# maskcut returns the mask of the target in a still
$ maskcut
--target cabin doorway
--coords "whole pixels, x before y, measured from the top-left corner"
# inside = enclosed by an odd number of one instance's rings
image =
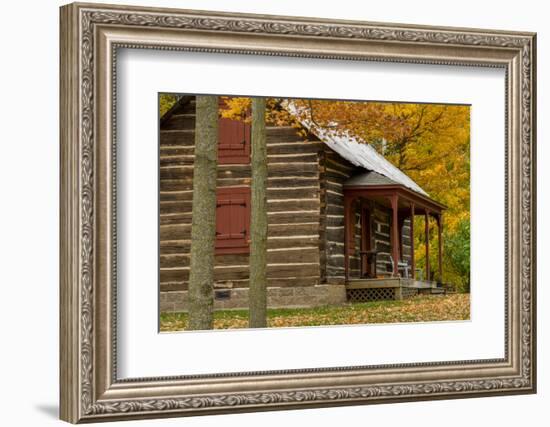
[[[360,260],[361,258],[360,272],[362,278],[376,278],[376,257],[377,253],[372,243],[372,224],[371,211],[365,203],[361,203],[361,237]]]

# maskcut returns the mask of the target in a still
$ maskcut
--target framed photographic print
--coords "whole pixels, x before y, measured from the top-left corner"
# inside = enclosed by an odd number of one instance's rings
[[[527,393],[536,392],[535,181],[535,34],[528,33],[88,4],[73,4],[61,7],[61,346],[60,350],[61,418],[72,423],[84,422]]]

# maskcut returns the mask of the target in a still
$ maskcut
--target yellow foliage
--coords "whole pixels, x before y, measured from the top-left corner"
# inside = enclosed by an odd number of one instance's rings
[[[300,119],[306,118],[321,127],[330,128],[335,132],[355,136],[358,140],[373,146],[392,163],[415,181],[435,200],[445,205],[444,226],[447,233],[453,233],[461,220],[469,220],[470,214],[470,106],[461,105],[395,103],[292,99],[300,115]],[[291,116],[281,105],[282,98],[267,98],[266,121],[273,125],[290,125],[296,127],[298,133],[307,137],[307,132],[301,128],[296,117]],[[249,121],[250,97],[222,97],[227,107],[220,112],[223,117]],[[416,243],[418,264],[422,266],[424,262],[423,238],[424,226],[421,221],[416,228]],[[430,235],[432,252],[437,249],[437,232],[432,224]],[[436,265],[437,253],[431,252],[432,266]],[[450,278],[454,274],[443,262]]]
[[[470,193],[470,106],[459,105],[419,104],[310,100],[295,100],[295,104],[301,107],[302,114],[322,127],[331,127],[334,131],[353,135],[359,140],[372,145],[392,163],[415,181],[434,199],[447,206],[446,219],[446,226],[453,230],[461,219],[469,217]]]
[[[445,225],[452,230],[461,219],[469,218],[470,194],[470,106],[461,105],[366,102],[294,99],[293,102],[302,116],[322,127],[330,128],[337,132],[352,134],[359,140],[372,145],[391,162],[415,181],[434,199],[447,206]],[[295,119],[285,110],[280,107],[280,99],[268,98],[267,120],[274,124],[291,124],[298,127]],[[250,108],[250,98],[226,98],[227,109],[222,111],[222,116],[236,119],[244,117],[243,112]]]

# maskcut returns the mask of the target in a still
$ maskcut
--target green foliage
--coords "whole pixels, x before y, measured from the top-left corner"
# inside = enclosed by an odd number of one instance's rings
[[[446,234],[444,239],[445,251],[445,257],[448,262],[461,278],[460,283],[457,283],[461,289],[466,292],[470,292],[470,222],[468,218],[459,222],[454,232]]]

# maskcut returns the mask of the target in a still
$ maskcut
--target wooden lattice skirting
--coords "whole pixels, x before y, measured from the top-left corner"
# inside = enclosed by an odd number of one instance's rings
[[[398,288],[358,288],[354,289],[347,289],[347,297],[348,301],[355,302],[377,301],[384,300],[393,300],[398,299]],[[418,295],[418,290],[414,288],[401,287],[401,299],[409,298]]]
[[[384,300],[392,300],[396,299],[396,288],[361,288],[357,289],[347,289],[347,295],[348,301],[357,302],[373,301]]]

